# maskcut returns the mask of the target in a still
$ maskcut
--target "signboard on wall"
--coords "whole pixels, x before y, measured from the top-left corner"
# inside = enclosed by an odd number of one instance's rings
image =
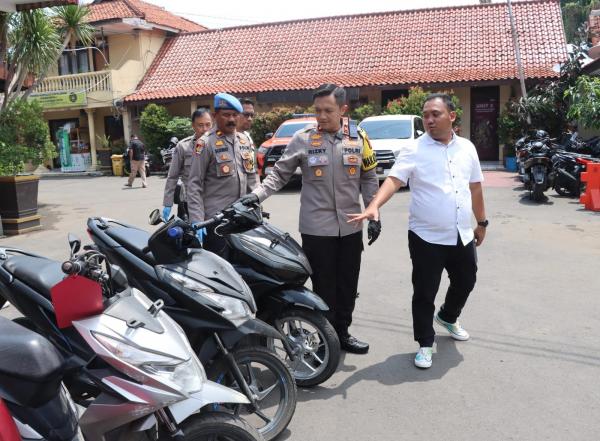
[[[38,93],[31,94],[29,98],[31,100],[36,100],[41,105],[43,109],[63,108],[87,106],[87,92],[83,90],[81,91],[61,91]]]

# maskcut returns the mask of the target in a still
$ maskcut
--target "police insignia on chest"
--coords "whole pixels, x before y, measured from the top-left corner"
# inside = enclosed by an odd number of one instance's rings
[[[246,170],[246,171],[250,172],[254,169],[254,165],[252,161],[244,161],[244,167]]]
[[[310,136],[310,138],[314,140],[317,140],[322,138],[322,135],[317,133]]]
[[[219,130],[217,132],[216,130],[216,135],[220,137],[223,135],[223,132]]]
[[[242,151],[241,156],[243,159],[247,160],[252,158],[252,154],[250,152],[246,151]]]
[[[356,173],[356,167],[353,166],[348,168],[350,169],[348,170],[350,175],[355,175]]]
[[[225,174],[228,174],[231,170],[231,169],[227,164],[223,164],[221,167],[221,172]]]
[[[245,140],[242,138],[240,138],[239,141],[241,145],[245,145],[246,144],[246,140]]]
[[[322,145],[322,142],[318,141],[313,141],[315,142],[311,142],[311,145],[315,147],[318,147]]]
[[[203,140],[199,139],[196,143],[194,148],[194,152],[197,154],[199,154],[203,148],[204,148],[205,144]]]
[[[314,172],[315,176],[317,177],[321,177],[323,173],[323,172],[320,168],[316,168]]]
[[[220,159],[223,161],[225,161],[229,159],[229,155],[225,154],[227,153],[223,153],[220,155]]]
[[[216,146],[220,146],[224,145],[224,141],[220,140],[217,140],[215,143]]]

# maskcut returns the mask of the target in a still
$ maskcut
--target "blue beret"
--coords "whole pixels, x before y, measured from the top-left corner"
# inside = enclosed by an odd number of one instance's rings
[[[225,93],[217,93],[214,98],[214,107],[215,111],[220,109],[225,110],[234,110],[241,113],[243,112],[243,108],[239,100],[235,97],[229,94]]]

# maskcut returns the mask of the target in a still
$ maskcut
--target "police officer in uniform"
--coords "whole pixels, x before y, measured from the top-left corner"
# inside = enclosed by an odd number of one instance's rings
[[[259,183],[255,165],[255,157],[248,138],[245,134],[236,131],[238,116],[244,110],[238,99],[226,93],[218,93],[214,99],[214,120],[216,127],[207,132],[196,142],[188,182],[188,207],[190,220],[192,224],[204,221],[217,213],[254,189]],[[209,228],[203,243],[204,248],[226,257],[226,241],[216,234],[214,228]]]
[[[172,153],[172,158],[166,181],[163,200],[163,217],[165,220],[169,218],[174,201],[178,182],[181,177],[182,184],[180,187],[178,201],[178,217],[186,220],[187,216],[186,187],[192,160],[193,151],[197,141],[200,137],[212,127],[212,120],[209,111],[204,108],[199,108],[192,113],[192,127],[194,131],[194,135],[188,137],[178,142]]]
[[[361,193],[365,207],[369,204],[378,189],[375,155],[364,132],[352,134],[342,121],[342,116],[347,110],[345,89],[332,84],[324,84],[313,95],[319,127],[306,129],[296,133],[270,175],[250,194],[241,199],[246,204],[262,201],[285,186],[298,166],[302,169],[303,182],[301,197],[299,228],[302,238],[302,245],[313,270],[311,277],[314,291],[325,300],[330,309],[330,321],[337,331],[342,348],[352,353],[368,353],[369,345],[350,335],[348,331],[355,305],[363,244],[362,239],[362,225],[347,224],[347,214],[360,207],[359,197]],[[381,224],[377,221],[369,222],[369,244],[377,238]]]
[[[240,101],[243,107],[243,111],[240,115],[237,126],[237,131],[242,132],[249,138],[252,147],[256,152],[256,148],[252,138],[250,132],[255,115],[254,102],[247,98],[241,98]]]

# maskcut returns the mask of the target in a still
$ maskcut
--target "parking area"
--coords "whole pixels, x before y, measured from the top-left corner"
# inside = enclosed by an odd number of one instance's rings
[[[600,213],[585,211],[576,199],[563,198],[549,191],[546,203],[533,203],[511,173],[486,171],[485,198],[490,224],[485,242],[478,250],[479,268],[477,285],[460,320],[472,337],[469,342],[455,342],[440,332],[434,352],[433,368],[423,372],[412,366],[416,343],[412,340],[410,264],[407,246],[408,191],[399,192],[382,210],[383,231],[379,240],[364,252],[355,320],[350,332],[372,344],[368,356],[348,355],[343,358],[337,373],[321,387],[299,391],[299,401],[295,416],[281,439],[306,440],[384,441],[449,439],[499,441],[514,440],[598,440],[600,349]],[[44,230],[20,236],[0,239],[0,246],[17,246],[58,260],[68,257],[67,233],[74,233],[86,241],[85,220],[90,216],[108,216],[151,229],[146,220],[151,209],[160,207],[165,178],[152,176],[145,190],[137,179],[132,189],[122,187],[126,179],[109,177],[41,180],[39,202]],[[271,213],[270,222],[298,238],[299,188],[288,188],[265,201],[265,210]],[[436,303],[440,306],[447,283],[445,279]],[[8,307],[1,315],[15,315]]]

